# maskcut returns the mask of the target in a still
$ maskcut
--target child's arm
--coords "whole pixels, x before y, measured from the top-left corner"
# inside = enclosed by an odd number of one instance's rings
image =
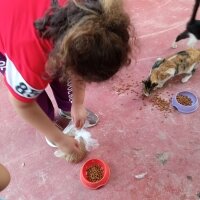
[[[50,140],[56,144],[63,152],[68,153],[72,151],[80,152],[79,151],[79,146],[77,141],[73,138],[63,134],[54,124],[42,110],[39,105],[35,102],[27,103],[22,102],[18,100],[11,94],[10,95],[9,94],[10,100],[16,111],[24,120],[28,122],[34,127],[42,133]]]
[[[0,191],[1,191],[7,187],[10,181],[10,175],[8,171],[4,166],[0,164]]]
[[[82,128],[85,122],[87,115],[86,108],[85,110],[84,103],[85,91],[86,85],[85,81],[84,81],[79,77],[75,75],[72,75],[71,79],[72,83],[73,96],[72,101],[71,115],[76,127],[78,128]]]

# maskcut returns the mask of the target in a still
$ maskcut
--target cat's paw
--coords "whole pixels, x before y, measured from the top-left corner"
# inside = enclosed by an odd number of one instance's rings
[[[171,47],[175,49],[176,48],[178,47],[177,43],[175,42],[173,42]]]
[[[187,76],[186,76],[183,78],[181,80],[182,83],[186,83],[191,77],[191,75]]]

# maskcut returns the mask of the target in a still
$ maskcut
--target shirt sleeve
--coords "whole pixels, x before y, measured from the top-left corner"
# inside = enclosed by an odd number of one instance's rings
[[[44,84],[42,89],[39,85],[37,88],[37,78],[34,86],[31,86],[28,82],[28,80],[25,80],[25,79],[18,70],[12,61],[6,56],[6,69],[4,79],[7,86],[12,95],[17,99],[24,102],[31,102],[35,99],[43,92],[46,87]],[[33,76],[34,78],[34,73]]]

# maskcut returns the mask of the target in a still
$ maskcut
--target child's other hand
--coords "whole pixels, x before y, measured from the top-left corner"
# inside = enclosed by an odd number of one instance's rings
[[[61,142],[57,144],[59,149],[66,154],[73,153],[78,153],[79,155],[80,151],[79,144],[77,140],[73,139],[75,138],[70,136],[65,135],[64,134]]]
[[[72,105],[71,111],[72,119],[77,129],[78,127],[78,129],[82,128],[85,122],[87,116],[87,112],[84,106],[82,105]]]

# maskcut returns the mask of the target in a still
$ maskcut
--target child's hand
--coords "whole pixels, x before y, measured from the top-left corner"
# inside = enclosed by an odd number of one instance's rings
[[[77,140],[73,139],[75,138],[70,136],[64,135],[63,134],[63,138],[61,142],[57,144],[59,149],[62,151],[67,154],[75,152],[79,154],[80,152],[79,144]]]
[[[82,128],[85,122],[87,116],[87,112],[84,106],[82,105],[74,105],[72,104],[71,112],[72,118],[73,121],[77,129],[78,127],[78,129]]]

